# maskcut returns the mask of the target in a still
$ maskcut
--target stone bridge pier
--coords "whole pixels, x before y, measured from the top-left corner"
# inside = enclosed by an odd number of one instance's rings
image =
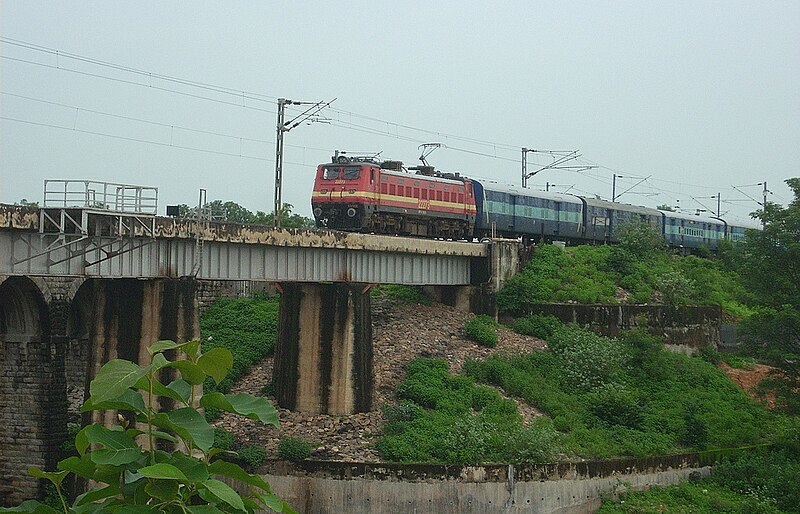
[[[135,279],[90,279],[63,277],[41,277],[0,276],[0,428],[0,506],[11,506],[42,494],[40,481],[27,475],[27,469],[32,466],[53,470],[57,461],[63,458],[61,446],[67,437],[67,423],[82,421],[78,408],[87,395],[89,383],[101,366],[110,359],[119,358],[145,363],[149,361],[147,346],[160,339],[188,341],[199,337],[194,281],[178,279],[139,280]]]
[[[278,337],[275,353],[273,380],[277,402],[281,407],[308,413],[347,414],[371,411],[373,390],[372,361],[372,341],[369,286],[365,284],[334,284],[282,283]]]

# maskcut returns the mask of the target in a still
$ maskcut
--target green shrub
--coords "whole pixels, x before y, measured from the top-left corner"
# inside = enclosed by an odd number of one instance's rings
[[[310,442],[295,438],[289,437],[283,437],[279,440],[278,449],[278,453],[281,458],[289,461],[298,462],[307,459],[316,445]]]
[[[388,461],[474,464],[488,462],[512,462],[517,449],[509,443],[519,439],[519,432],[524,428],[514,400],[501,398],[495,389],[484,386],[476,386],[470,377],[450,374],[446,361],[439,359],[420,358],[406,365],[407,377],[398,387],[399,404],[383,407],[388,419],[376,446],[382,457]]]
[[[397,302],[403,304],[416,304],[429,305],[432,303],[430,298],[424,292],[420,286],[414,286],[391,284],[377,286],[371,289],[370,294],[372,298],[379,299],[385,299]]]
[[[643,409],[640,399],[630,390],[619,384],[608,384],[587,395],[589,410],[599,420],[610,425],[618,425],[630,428],[637,428],[641,425]]]
[[[791,512],[800,512],[800,490],[797,486],[800,482],[800,462],[781,451],[773,452],[764,450],[747,453],[727,460],[715,465],[712,480],[716,483],[739,493],[755,496],[774,504],[780,509]]]
[[[236,436],[232,433],[228,431],[224,428],[218,427],[214,427],[214,446],[223,450],[232,450],[236,443]]]
[[[622,348],[619,341],[598,335],[588,331],[572,327],[568,327],[557,332],[550,338],[549,343],[550,348],[561,360],[567,382],[576,389],[587,391],[604,387],[612,381],[614,374],[618,372],[624,364]]]
[[[266,450],[263,446],[255,445],[244,445],[237,450],[238,460],[242,463],[244,467],[252,472],[260,467],[266,459],[267,454]]]
[[[495,347],[498,340],[497,325],[493,318],[487,315],[478,315],[468,320],[464,326],[464,330],[467,336],[474,341],[484,346],[491,348]]]
[[[559,329],[563,327],[563,323],[557,318],[551,315],[529,315],[515,320],[513,327],[515,331],[521,334],[536,337],[540,339],[548,339]]]
[[[690,449],[739,447],[767,442],[778,430],[774,416],[749,398],[718,369],[702,360],[664,350],[661,340],[642,331],[629,331],[616,341],[567,327],[557,332],[550,340],[551,351],[535,351],[528,355],[511,357],[497,356],[481,361],[467,361],[463,367],[467,375],[478,382],[499,386],[508,394],[543,411],[553,420],[552,427],[563,435],[557,441],[559,452],[586,458],[608,458],[626,455],[643,456],[680,452]],[[786,422],[780,433],[794,434],[793,426]],[[792,446],[793,439],[787,436],[787,448]]]

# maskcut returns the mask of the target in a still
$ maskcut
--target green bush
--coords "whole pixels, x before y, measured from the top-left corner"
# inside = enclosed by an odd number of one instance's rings
[[[467,320],[464,326],[464,330],[467,336],[474,341],[484,346],[491,348],[495,347],[498,341],[497,324],[494,319],[487,315],[479,315]]]
[[[537,424],[525,429],[515,401],[501,398],[497,391],[485,386],[476,386],[472,378],[450,374],[447,363],[439,359],[420,358],[406,365],[407,376],[398,388],[399,405],[383,407],[388,419],[381,437],[375,445],[384,460],[403,462],[430,462],[460,464],[472,464],[496,462],[543,462],[552,458],[558,436],[550,423]]]
[[[702,360],[667,351],[659,339],[641,331],[630,331],[618,340],[613,340],[568,327],[559,331],[550,340],[551,351],[536,351],[528,355],[511,357],[497,356],[481,361],[468,361],[464,367],[466,374],[478,382],[499,386],[509,395],[526,402],[550,416],[553,429],[561,433],[558,452],[585,458],[608,458],[627,455],[642,456],[674,453],[691,449],[740,447],[769,441],[779,429],[775,416],[749,398],[718,369]],[[788,427],[782,433],[793,433]]]
[[[707,480],[699,482],[690,482],[668,487],[654,487],[645,491],[631,491],[621,494],[618,501],[608,498],[604,499],[598,514],[633,514],[667,512],[703,514],[716,514],[721,512],[733,514],[778,514],[783,513],[770,501],[756,495],[738,493]]]
[[[237,450],[238,460],[242,463],[244,467],[252,472],[260,467],[266,459],[267,454],[266,450],[263,446],[255,445],[244,445]]]
[[[563,327],[563,323],[557,318],[551,315],[531,315],[518,318],[514,321],[513,329],[520,334],[536,337],[540,339],[548,339],[559,329]]]
[[[638,428],[642,421],[643,407],[640,399],[630,390],[619,384],[607,384],[586,396],[590,413],[601,421],[611,425],[618,425],[630,428]]]
[[[278,453],[281,458],[289,461],[298,462],[307,459],[310,455],[315,446],[313,443],[299,439],[290,437],[283,437],[279,440],[278,449]]]
[[[791,457],[784,452],[761,451],[748,453],[727,460],[716,465],[712,477],[713,482],[742,494],[755,496],[774,504],[780,509],[790,512],[800,512],[800,490],[797,486],[800,482],[800,461]]]
[[[236,436],[232,433],[228,431],[224,428],[218,427],[214,427],[214,446],[223,450],[233,450],[236,443]]]
[[[624,353],[619,341],[598,335],[588,331],[572,327],[568,327],[553,334],[548,342],[551,349],[561,360],[567,382],[573,387],[579,390],[586,391],[601,388],[609,384],[625,364],[623,359]]]

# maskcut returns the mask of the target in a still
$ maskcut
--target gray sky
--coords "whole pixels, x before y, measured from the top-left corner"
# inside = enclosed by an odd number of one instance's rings
[[[330,122],[299,126],[286,135],[284,200],[309,217],[313,169],[336,149],[375,153],[416,165],[421,142],[444,143],[427,160],[440,169],[519,185],[521,148],[581,151],[580,163],[600,166],[581,173],[547,170],[530,179],[532,188],[554,183],[571,192],[610,197],[613,172],[625,177],[617,180],[618,194],[636,184],[634,177],[652,177],[621,197],[621,201],[650,206],[680,203],[684,211],[717,206],[711,196],[721,192],[723,212],[742,217],[758,206],[732,186],[759,200],[766,179],[774,201],[785,203],[792,197],[782,180],[800,174],[800,2],[622,2],[459,2],[363,1],[334,6],[332,2],[49,2],[1,0],[0,11],[0,133],[0,203],[41,199],[44,178],[88,179],[159,187],[160,204],[196,203],[198,188],[207,188],[209,199],[233,200],[255,211],[273,209],[276,97],[298,100],[337,100],[324,113]],[[117,69],[110,64],[238,91],[225,93]],[[550,160],[546,155],[529,154],[529,171]],[[106,62],[103,66],[73,56]]]

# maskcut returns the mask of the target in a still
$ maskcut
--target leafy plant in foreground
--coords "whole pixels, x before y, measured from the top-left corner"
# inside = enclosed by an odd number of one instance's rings
[[[137,424],[131,424],[120,415],[120,423],[110,428],[99,424],[88,425],[76,435],[75,446],[79,455],[58,462],[58,471],[45,472],[37,468],[28,469],[31,476],[48,480],[54,484],[64,513],[139,513],[212,514],[226,512],[252,512],[268,509],[279,512],[294,512],[286,503],[276,496],[267,482],[226,459],[236,455],[215,446],[215,432],[196,407],[214,408],[278,426],[276,411],[266,399],[243,394],[201,393],[199,385],[209,376],[217,383],[223,380],[232,366],[233,358],[229,350],[219,347],[201,355],[198,341],[179,344],[171,341],[161,341],[148,348],[152,360],[147,366],[116,359],[105,364],[90,385],[90,397],[82,406],[83,411],[120,411],[134,414]],[[97,484],[94,488],[78,496],[69,507],[61,484],[70,473]],[[34,500],[28,500],[17,507],[0,511],[54,514],[60,511]],[[248,492],[242,495],[217,477],[233,479],[249,486]],[[161,371],[177,371],[180,377],[165,385],[158,379]],[[186,359],[168,360],[165,351],[184,351]],[[173,404],[175,408],[163,409],[164,403]]]

